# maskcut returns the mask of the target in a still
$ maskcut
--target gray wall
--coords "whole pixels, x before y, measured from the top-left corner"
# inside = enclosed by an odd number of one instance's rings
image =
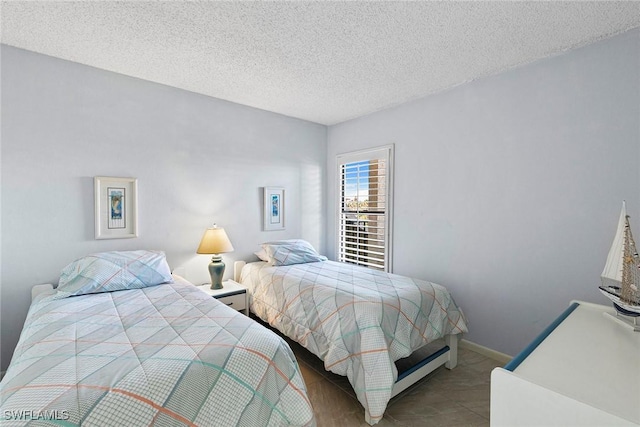
[[[40,55],[2,46],[1,249],[1,297],[2,369],[6,368],[27,311],[32,284],[56,281],[61,267],[79,256],[102,250],[148,248],[166,250],[171,267],[185,266],[192,281],[206,280],[207,257],[194,254],[204,229],[214,221],[226,228],[237,252],[225,255],[225,260],[248,259],[259,241],[302,236],[332,257],[335,251],[335,157],[337,153],[396,143],[394,247],[394,271],[447,285],[471,322],[469,340],[512,355],[518,352],[574,299],[606,303],[596,290],[617,220],[622,199],[626,199],[638,234],[640,217],[640,31],[636,31],[391,109],[328,128],[254,109]],[[99,242],[93,239],[93,176],[97,175],[132,176],[139,178],[140,238]],[[261,232],[260,186],[281,185],[287,188],[287,229],[281,232]]]
[[[32,284],[57,281],[61,268],[78,257],[98,251],[146,248],[166,251],[170,267],[184,266],[194,282],[208,280],[207,266],[210,256],[194,254],[203,232],[215,221],[226,229],[236,251],[223,256],[228,266],[236,259],[250,259],[259,242],[278,238],[305,237],[323,252],[325,245],[325,199],[326,127],[61,60],[2,45],[1,239],[2,243],[1,301],[2,370],[7,367],[28,309]],[[139,238],[94,241],[94,214],[93,177],[97,175],[135,177],[139,179]],[[284,231],[261,232],[260,188],[264,186],[285,186],[286,227]]]
[[[328,128],[327,192],[328,253],[335,254],[336,201],[335,158],[338,153],[395,143],[395,165],[394,272],[442,283],[449,288],[469,319],[468,340],[514,356],[575,299],[607,304],[596,288],[616,227],[622,200],[626,199],[636,233],[640,233],[640,32],[636,30],[625,34],[407,104]]]

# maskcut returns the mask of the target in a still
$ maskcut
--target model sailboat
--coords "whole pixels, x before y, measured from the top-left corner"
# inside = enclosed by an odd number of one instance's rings
[[[608,255],[606,264],[601,276],[603,285],[598,288],[604,295],[611,300],[618,314],[615,318],[632,327],[635,331],[640,331],[640,324],[637,319],[640,315],[640,261],[630,226],[629,217],[626,213],[626,205],[624,201],[617,230],[613,243]]]

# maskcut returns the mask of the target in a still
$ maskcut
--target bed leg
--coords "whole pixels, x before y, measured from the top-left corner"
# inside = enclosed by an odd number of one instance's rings
[[[458,335],[450,334],[444,337],[445,342],[448,347],[449,345],[449,360],[445,364],[446,369],[452,369],[457,366],[458,348]]]

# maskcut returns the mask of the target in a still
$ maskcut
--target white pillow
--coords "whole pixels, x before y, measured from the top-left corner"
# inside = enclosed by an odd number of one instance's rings
[[[58,297],[63,297],[141,288],[172,282],[171,273],[164,252],[156,251],[136,250],[138,251],[117,251],[98,253],[81,258],[66,266],[62,271],[57,289]]]
[[[280,266],[322,261],[326,261],[328,257],[318,254],[311,244],[304,240],[300,239],[292,239],[290,240],[285,240],[263,243],[262,246],[268,257],[269,264],[273,266]]]

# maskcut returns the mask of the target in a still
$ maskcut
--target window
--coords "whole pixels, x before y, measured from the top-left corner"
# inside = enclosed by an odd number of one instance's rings
[[[392,174],[393,144],[380,148],[338,155],[339,190],[338,213],[338,261],[351,263],[391,272],[391,242]]]

